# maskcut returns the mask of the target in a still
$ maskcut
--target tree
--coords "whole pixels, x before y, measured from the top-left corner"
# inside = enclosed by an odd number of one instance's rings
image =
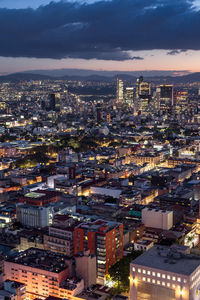
[[[129,290],[129,281],[130,269],[130,265],[131,261],[137,257],[142,254],[142,251],[133,251],[132,253],[123,258],[114,265],[109,269],[109,275],[111,279],[112,280],[116,282],[116,286],[114,288],[115,292],[118,293]]]

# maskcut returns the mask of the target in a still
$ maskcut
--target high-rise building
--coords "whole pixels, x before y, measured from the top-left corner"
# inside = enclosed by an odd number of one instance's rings
[[[149,103],[151,96],[151,84],[143,81],[143,77],[141,76],[137,79],[136,90],[137,106],[137,110],[141,112],[141,113],[145,113],[149,104]]]
[[[82,223],[75,228],[74,237],[75,254],[89,250],[91,255],[95,255],[97,260],[97,283],[103,284],[105,280],[105,277],[108,272],[109,268],[123,257],[123,224],[101,220],[98,220],[94,222]]]
[[[174,245],[170,247],[166,246],[154,246],[133,261],[130,266],[130,300],[142,300],[146,299],[157,300],[196,300],[200,299],[200,261],[199,256],[197,256],[190,254],[188,248],[178,245]]]
[[[116,98],[118,103],[122,103],[124,98],[124,85],[122,80],[118,78],[117,79],[117,83]]]
[[[130,106],[133,106],[134,104],[134,88],[132,87],[126,87],[125,90],[125,98],[124,96],[125,100],[125,103]]]
[[[158,89],[159,95],[159,109],[161,114],[168,114],[172,112],[172,110],[174,103],[173,90],[173,85],[160,85],[160,88]]]
[[[60,110],[60,94],[58,93],[53,93],[49,95],[49,110],[55,111],[59,112]]]
[[[175,92],[174,97],[174,111],[176,114],[185,113],[183,112],[188,111],[188,92],[186,91],[178,91],[180,92]]]

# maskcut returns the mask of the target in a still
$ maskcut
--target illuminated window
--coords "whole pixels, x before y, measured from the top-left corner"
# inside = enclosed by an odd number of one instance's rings
[[[151,275],[151,272],[149,271],[146,272],[148,273],[146,274]]]
[[[167,279],[170,280],[171,278],[171,276],[169,275],[167,275]]]
[[[152,275],[155,276],[155,272],[152,272]]]
[[[165,282],[162,282],[162,286],[165,286]]]
[[[180,277],[177,279],[179,283],[180,281],[181,283],[181,278]]]
[[[160,277],[160,273],[157,273],[157,277]]]
[[[167,287],[170,287],[170,283],[167,283]]]
[[[146,278],[144,277],[141,279],[144,281],[146,281]]]
[[[182,280],[185,282],[183,283],[187,283],[187,280],[186,279]]]
[[[148,277],[147,282],[151,282],[150,277],[149,279]]]
[[[172,279],[174,282],[176,279],[176,277],[173,276]]]
[[[133,266],[132,271],[135,272],[135,267],[134,268]]]
[[[138,273],[141,273],[141,269],[138,269]]]
[[[160,285],[160,281],[158,279],[157,284]]]
[[[153,283],[155,284],[155,279],[153,279],[152,282]]]
[[[172,287],[175,288],[176,287],[175,284],[172,284]]]
[[[146,274],[146,270],[143,270],[143,274]]]
[[[165,279],[166,278],[165,274],[162,274],[162,278]]]

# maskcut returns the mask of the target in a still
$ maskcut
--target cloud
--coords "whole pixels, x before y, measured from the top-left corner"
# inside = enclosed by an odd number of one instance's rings
[[[122,61],[129,59],[141,60],[144,58],[133,55],[134,51],[143,50],[164,49],[169,51],[168,54],[174,55],[189,49],[196,50],[200,50],[200,11],[194,8],[192,0],[151,0],[151,5],[149,5],[149,0],[111,0],[109,1],[101,1],[90,4],[82,2],[72,2],[68,1],[52,2],[34,9],[29,8],[23,9],[16,9],[0,8],[0,28],[2,28],[0,36],[0,56],[9,57],[20,57],[53,58],[57,59],[68,58],[98,59]]]
[[[179,49],[176,49],[172,50],[168,52],[167,51],[167,55],[175,55],[185,52],[186,52],[188,51],[184,49],[178,50]]]

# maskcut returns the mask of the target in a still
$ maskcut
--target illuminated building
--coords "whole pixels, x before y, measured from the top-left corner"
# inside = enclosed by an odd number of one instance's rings
[[[157,209],[145,208],[143,209],[142,210],[142,222],[146,227],[159,228],[164,230],[168,230],[172,228],[173,224],[173,211],[166,211]]]
[[[160,85],[160,86],[157,90],[159,94],[159,100],[158,98],[159,105],[159,109],[161,114],[166,114],[171,113],[174,102],[173,95],[173,85]]]
[[[123,257],[123,225],[119,223],[114,222],[110,222],[102,220],[98,220],[90,223],[82,223],[75,228],[74,237],[75,255],[86,250],[90,250],[91,255],[95,255],[97,262],[97,283],[104,283],[105,277],[110,267]]]
[[[122,103],[124,98],[124,87],[123,82],[122,80],[117,78],[117,85],[116,98],[118,103]]]
[[[6,102],[2,102],[1,100],[0,105],[0,111],[4,111],[6,108]]]
[[[174,95],[174,110],[176,114],[179,114],[184,112],[188,110],[188,93],[187,91],[184,91],[180,92],[176,92]]]
[[[196,256],[189,253],[189,248],[187,247],[176,245],[170,247],[166,246],[154,246],[133,261],[130,266],[130,300],[139,300],[148,299],[155,300],[159,299],[166,300],[200,300],[200,263],[199,256]]]
[[[26,292],[27,298],[33,299],[36,298],[40,298],[44,299],[45,297],[52,296],[69,299],[68,297],[72,297],[82,292],[84,288],[84,281],[80,279],[73,280],[69,278],[72,271],[72,261],[66,256],[52,252],[48,251],[41,250],[34,248],[29,249],[20,253],[13,257],[8,259],[4,262],[5,280],[14,280],[18,282],[23,283],[26,287]]]
[[[150,99],[151,95],[151,84],[143,81],[143,77],[141,76],[137,79],[136,90],[137,105],[138,111],[142,112],[140,113],[145,113],[146,110],[149,104]]]
[[[62,227],[53,225],[49,227],[49,233],[44,235],[44,249],[64,254],[69,256],[73,255],[74,251],[74,228],[72,227]]]
[[[36,190],[36,191],[25,194],[25,196],[20,197],[19,201],[20,203],[24,203],[30,205],[37,206],[41,206],[55,202],[59,201],[59,197],[60,193],[59,192],[44,190]]]
[[[111,114],[109,114],[111,113],[107,114],[106,118],[108,123],[111,123]]]
[[[125,103],[130,106],[133,106],[134,104],[134,88],[132,87],[126,87],[125,90]]]
[[[49,110],[55,111],[59,112],[60,110],[60,94],[58,93],[53,93],[49,95]]]

